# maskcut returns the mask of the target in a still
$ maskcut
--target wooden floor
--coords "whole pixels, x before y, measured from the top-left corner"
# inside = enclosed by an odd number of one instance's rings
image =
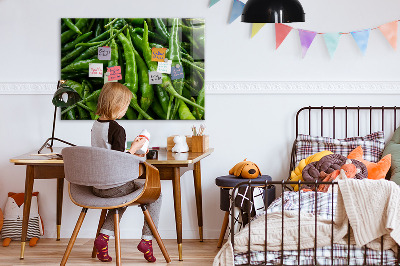
[[[178,261],[178,252],[176,240],[163,240],[172,261],[170,264],[166,263],[156,242],[154,241],[153,246],[157,260],[155,264],[150,264],[143,258],[143,254],[136,249],[136,247],[140,240],[121,240],[122,254],[122,265],[155,265],[190,265],[212,265],[213,259],[219,250],[216,248],[217,244],[217,240],[204,240],[204,242],[199,242],[199,240],[183,240],[183,261]],[[67,246],[69,239],[63,239],[59,242],[54,239],[40,239],[36,247],[26,247],[24,260],[19,260],[20,248],[20,242],[12,241],[9,247],[4,247],[0,246],[0,265],[4,266],[13,265],[60,265],[61,260]],[[113,239],[110,240],[109,254],[113,257],[113,262],[109,263],[100,262],[99,260],[91,258],[91,253],[93,245],[93,240],[89,239],[77,239],[70,255],[67,265],[115,265],[114,259],[114,246]]]

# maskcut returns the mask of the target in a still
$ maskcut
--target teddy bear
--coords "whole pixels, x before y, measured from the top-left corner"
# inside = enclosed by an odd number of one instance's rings
[[[244,161],[237,163],[229,172],[230,175],[234,175],[238,177],[240,176],[241,177],[250,179],[257,178],[261,173],[258,166],[254,163],[250,161],[247,161],[247,157]]]
[[[186,141],[186,137],[184,136],[176,135],[173,140],[175,144],[176,145],[172,148],[172,152],[178,152],[176,153],[184,152],[188,152],[189,150],[189,148]]]
[[[17,193],[9,192],[6,204],[4,210],[4,215],[3,226],[1,230],[1,234],[3,241],[3,246],[5,247],[9,246],[11,240],[21,240],[22,226],[23,215],[24,201],[24,193]],[[38,205],[38,200],[37,200],[39,192],[33,192],[32,195],[31,205],[29,218],[27,235],[27,239],[30,239],[29,244],[31,246],[35,246],[41,235],[43,235],[43,224],[41,218],[39,214]]]

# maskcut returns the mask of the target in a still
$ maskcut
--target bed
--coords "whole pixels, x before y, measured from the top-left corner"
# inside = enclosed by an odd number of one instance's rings
[[[213,265],[394,265],[400,265],[400,252],[394,252],[399,246],[393,242],[389,244],[388,240],[382,236],[374,245],[369,244],[362,246],[357,245],[357,232],[353,232],[349,220],[340,230],[347,229],[339,238],[338,231],[334,231],[334,226],[347,208],[348,203],[343,200],[344,196],[337,192],[340,181],[323,182],[319,180],[314,182],[294,181],[290,178],[284,181],[268,181],[264,183],[248,181],[237,185],[232,193],[241,186],[245,184],[259,186],[264,184],[264,188],[273,185],[281,187],[282,193],[268,208],[266,212],[253,218],[239,233],[234,233],[233,218],[231,229],[230,238],[218,254]],[[300,161],[314,152],[324,149],[331,149],[335,152],[346,154],[359,145],[363,145],[365,151],[370,150],[370,154],[365,155],[379,162],[384,145],[384,136],[389,137],[397,127],[397,107],[313,107],[309,106],[300,109],[296,115],[296,139],[293,145],[291,156],[289,177]],[[331,186],[331,190],[327,193],[317,191],[321,185]],[[297,188],[308,184],[312,189],[305,192]],[[235,208],[232,208],[231,217],[235,216]],[[307,147],[309,141],[314,144]],[[267,188],[265,192],[268,196]]]

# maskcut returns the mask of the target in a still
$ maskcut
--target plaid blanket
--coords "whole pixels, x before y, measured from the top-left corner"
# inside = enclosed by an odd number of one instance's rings
[[[391,250],[386,250],[382,253],[383,257],[381,258],[381,252],[362,247],[358,247],[354,245],[350,245],[350,257],[347,245],[333,244],[333,264],[332,263],[332,247],[328,246],[316,249],[317,265],[365,265],[381,265],[381,259],[383,259],[383,265],[395,265],[396,259],[394,252]],[[282,203],[284,210],[299,210],[302,212],[312,213],[327,219],[332,219],[332,213],[335,214],[336,202],[336,194],[317,192],[317,198],[314,191],[306,192],[285,192],[283,196],[276,199],[268,208],[267,214],[275,212],[282,211]],[[297,250],[287,251],[286,249],[283,253],[283,265],[298,265],[298,259],[300,259],[300,265],[314,265],[314,249],[301,250],[299,256]],[[267,253],[263,252],[250,252],[250,265],[265,264],[265,254],[267,258],[266,265],[281,265],[281,251],[267,251]],[[235,265],[241,265],[248,264],[248,253],[235,254]],[[261,215],[265,215],[265,212],[254,217],[255,220]],[[348,264],[348,256],[350,260]]]

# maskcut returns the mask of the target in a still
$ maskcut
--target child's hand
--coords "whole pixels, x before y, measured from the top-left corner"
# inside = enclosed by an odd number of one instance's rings
[[[144,145],[147,140],[144,138],[142,138],[136,137],[134,141],[132,142],[131,147],[129,150],[129,151],[131,154],[135,154],[136,152],[137,151]]]

